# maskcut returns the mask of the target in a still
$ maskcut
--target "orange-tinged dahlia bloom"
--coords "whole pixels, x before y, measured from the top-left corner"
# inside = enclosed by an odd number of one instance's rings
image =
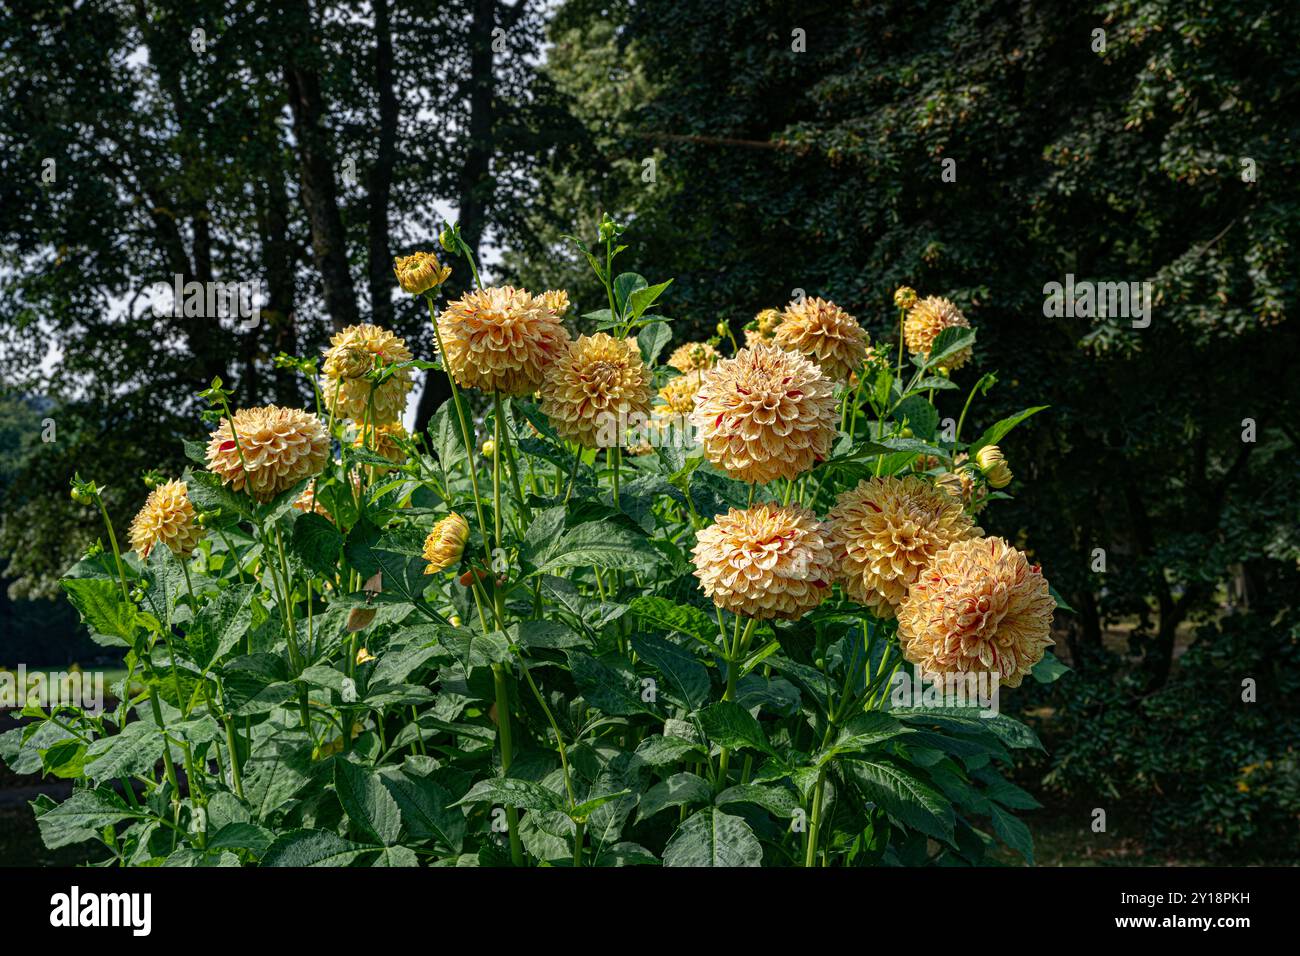
[[[424,574],[434,574],[456,565],[461,559],[469,534],[469,527],[464,518],[457,513],[453,512],[437,522],[425,540],[422,556],[429,562],[425,569]]]
[[[130,525],[128,536],[132,549],[146,560],[156,544],[163,543],[176,555],[186,557],[194,551],[204,534],[188,496],[186,483],[178,480],[171,480],[157,486],[151,492]]]
[[[409,256],[396,258],[394,262],[394,271],[399,284],[404,291],[411,294],[420,294],[436,288],[447,280],[452,272],[451,268],[441,266],[434,254],[418,251]]]
[[[588,448],[609,447],[619,443],[621,427],[634,427],[648,415],[653,394],[637,342],[634,338],[618,339],[604,333],[581,336],[547,369],[540,406],[561,436],[578,442]]]
[[[834,574],[834,558],[821,523],[811,511],[800,506],[765,503],[741,510],[733,508],[717,517],[714,524],[700,531],[693,551],[696,573],[706,594],[720,607],[741,615],[762,620],[776,618],[797,619],[820,604],[829,593]]]
[[[849,598],[871,608],[880,618],[892,618],[921,570],[940,550],[956,542],[981,533],[962,509],[961,503],[920,476],[910,475],[901,478],[879,477],[861,481],[856,488],[841,493],[826,519],[838,563],[839,577]]]
[[[332,337],[330,346],[324,353],[320,390],[327,407],[336,415],[356,421],[391,422],[399,420],[405,409],[407,396],[414,384],[410,368],[399,370],[377,386],[362,376],[373,368],[376,358],[386,364],[409,362],[414,358],[405,341],[386,329],[370,324],[363,324],[348,327]]]
[[[808,298],[800,302],[792,302],[786,309],[774,333],[774,343],[783,349],[803,353],[813,360],[832,381],[844,382],[866,361],[868,336],[854,317],[830,301],[819,298]]]
[[[235,411],[233,434],[230,419],[223,419],[211,435],[207,450],[208,468],[237,491],[246,490],[259,500],[266,501],[323,470],[329,457],[330,443],[325,427],[315,415],[302,410],[275,406],[261,406]]]
[[[567,313],[570,307],[570,301],[566,290],[548,290],[538,297],[543,306],[551,311],[558,319],[562,319]]]
[[[704,375],[690,422],[697,430],[706,458],[736,479],[748,482],[767,482],[782,478],[794,478],[828,456],[837,427],[837,413],[832,383],[804,356],[768,345],[742,349],[734,358],[721,361]]]
[[[702,383],[702,376],[695,374],[685,374],[671,379],[658,393],[661,404],[656,407],[656,411],[666,415],[682,416],[690,414],[694,408],[694,400]]]
[[[667,360],[667,364],[683,373],[702,372],[714,366],[722,357],[713,345],[705,342],[692,342],[683,344],[673,351]]]
[[[543,381],[547,368],[566,351],[570,339],[556,312],[526,291],[506,286],[473,291],[447,306],[437,320],[447,366],[462,387],[501,392],[508,395],[525,395],[536,391]]]
[[[928,355],[936,338],[944,329],[953,327],[970,328],[970,323],[963,314],[952,302],[945,298],[931,296],[914,303],[908,311],[903,328],[904,339],[910,353],[914,355]],[[972,350],[968,347],[948,357],[940,364],[951,371],[959,368],[971,358]]]
[[[1040,569],[1002,538],[965,539],[942,550],[920,574],[898,611],[898,635],[906,659],[934,673],[997,672],[1005,685],[1016,688],[1054,642],[1049,634],[1055,603]]]

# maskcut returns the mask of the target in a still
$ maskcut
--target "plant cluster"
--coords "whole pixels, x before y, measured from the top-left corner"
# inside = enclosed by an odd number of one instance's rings
[[[151,491],[122,551],[97,484],[76,479],[72,498],[102,511],[108,537],[69,572],[62,586],[99,642],[125,648],[128,671],[110,711],[29,704],[26,724],[0,738],[0,755],[17,770],[73,779],[72,797],[33,803],[48,847],[93,840],[102,859],[124,865],[853,865],[981,862],[999,842],[1033,860],[1029,831],[1013,812],[1037,804],[1002,776],[1014,750],[1040,746],[1027,726],[964,697],[900,695],[901,679],[990,677],[994,689],[1061,671],[1047,651],[1055,599],[1039,568],[1007,541],[983,535],[976,518],[1013,480],[997,444],[1033,407],[962,441],[967,415],[995,378],[978,379],[955,420],[942,421],[935,402],[957,388],[950,371],[974,360],[975,330],[952,302],[899,289],[896,357],[834,302],[812,298],[758,314],[741,348],[724,323],[713,341],[682,343],[660,364],[672,327],[658,307],[670,284],[615,270],[623,227],[605,217],[594,245],[574,239],[606,293],[603,307],[571,320],[566,293],[485,286],[455,226],[442,232],[443,249],[466,260],[476,287],[438,309],[438,290],[451,270],[423,251],[396,261],[399,285],[427,301],[439,361],[417,360],[400,337],[370,324],[337,333],[320,361],[281,356],[314,386],[315,408],[232,408],[219,379],[204,392],[215,427],[207,443],[186,442],[193,465],[176,481],[150,475]],[[448,375],[452,394],[425,434],[408,435],[398,421],[418,371]]]

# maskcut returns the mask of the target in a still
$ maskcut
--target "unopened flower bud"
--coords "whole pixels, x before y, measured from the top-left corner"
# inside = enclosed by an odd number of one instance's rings
[[[481,450],[484,457],[490,459],[494,457],[495,451],[495,441],[492,439],[488,439],[483,442]]]
[[[998,489],[1006,487],[1012,479],[1012,472],[999,447],[995,445],[987,445],[980,449],[976,456],[976,461],[991,487]]]
[[[893,299],[896,306],[904,309],[909,308],[917,301],[917,293],[913,288],[906,286],[901,286],[895,291]]]

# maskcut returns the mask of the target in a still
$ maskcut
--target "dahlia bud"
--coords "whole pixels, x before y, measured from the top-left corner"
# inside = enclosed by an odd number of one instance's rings
[[[439,243],[444,250],[449,253],[455,254],[457,251],[455,239],[455,231],[452,226],[447,224],[439,234]]]
[[[725,339],[729,334],[729,328],[728,324],[725,320],[718,323],[715,330],[718,336]]]
[[[451,567],[460,561],[469,535],[469,528],[466,520],[457,513],[453,512],[436,523],[425,541],[422,555],[429,563],[426,567],[424,574],[433,574]]]
[[[89,505],[93,503],[93,498],[84,492],[74,487],[70,492],[70,496],[73,501],[83,505]]]
[[[462,619],[457,615],[454,614],[449,617],[449,621],[454,627],[458,627],[462,626]]]
[[[906,286],[901,286],[894,293],[893,300],[896,306],[903,309],[909,308],[917,301],[917,293],[913,288]]]
[[[493,459],[495,452],[495,441],[492,439],[488,439],[483,442],[481,450],[484,457],[488,459]]]
[[[358,649],[356,656],[356,664],[358,666],[375,661],[377,658],[364,647]]]
[[[995,445],[987,445],[980,449],[976,456],[976,461],[991,487],[998,489],[1006,487],[1012,479],[1012,473],[999,447]]]
[[[440,265],[436,257],[430,253],[419,251],[409,256],[396,258],[394,264],[394,271],[399,284],[404,291],[414,295],[422,294],[438,287],[451,275],[451,269]]]

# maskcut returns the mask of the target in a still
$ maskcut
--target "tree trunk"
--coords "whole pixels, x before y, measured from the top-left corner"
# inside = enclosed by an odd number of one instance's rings
[[[370,173],[368,188],[369,201],[368,238],[368,275],[372,322],[389,327],[393,319],[392,291],[395,285],[389,239],[389,210],[398,120],[398,102],[393,87],[393,56],[389,0],[374,0],[374,11],[376,38],[375,80],[378,99],[378,115],[379,121],[376,159]]]
[[[349,269],[345,233],[338,204],[338,192],[334,177],[337,158],[322,120],[324,112],[319,80],[312,57],[314,43],[310,5],[304,0],[292,9],[289,20],[291,26],[286,44],[287,57],[284,72],[300,161],[301,195],[309,223],[314,264],[321,278],[326,312],[335,331],[359,322],[354,284]]]

